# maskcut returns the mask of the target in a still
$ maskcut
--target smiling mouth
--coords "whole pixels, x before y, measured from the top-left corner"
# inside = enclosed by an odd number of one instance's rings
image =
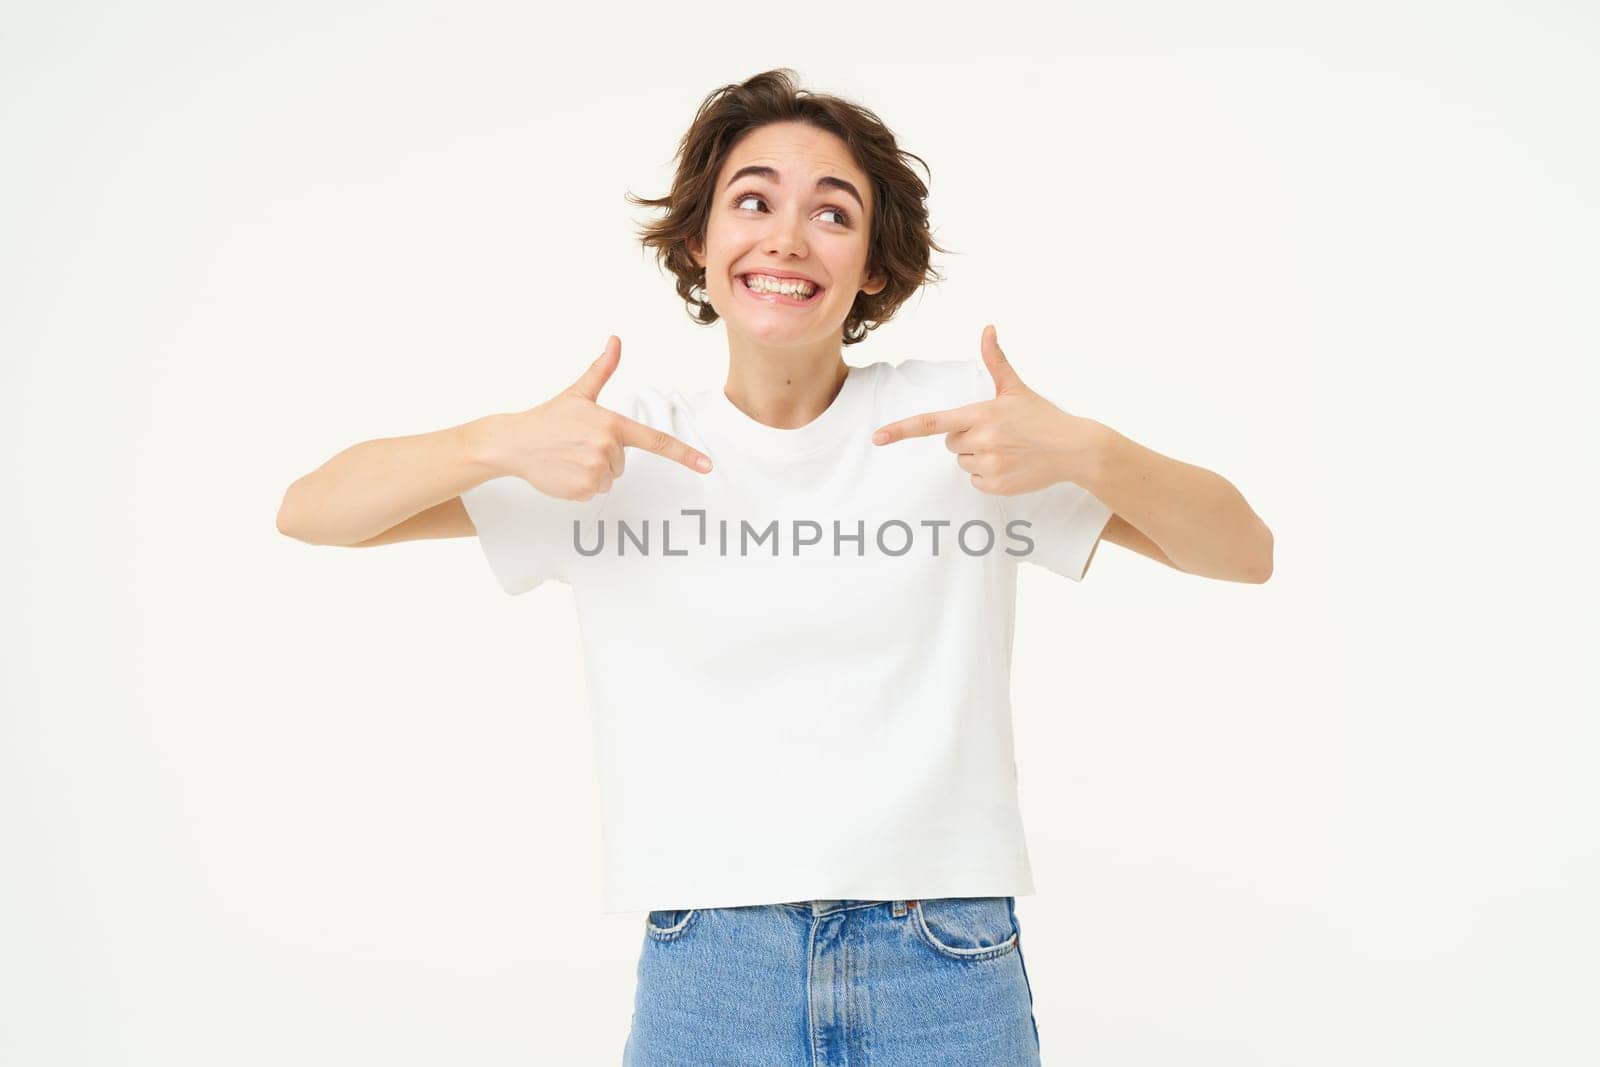
[[[750,273],[737,276],[739,288],[752,297],[771,303],[796,306],[808,304],[815,301],[825,289],[821,286],[812,282],[812,291],[809,296],[801,296],[789,293],[753,288],[749,285]]]

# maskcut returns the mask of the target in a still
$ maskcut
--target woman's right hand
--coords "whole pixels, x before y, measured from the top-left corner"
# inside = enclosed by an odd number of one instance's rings
[[[535,408],[495,418],[488,448],[492,465],[506,475],[517,475],[548,496],[582,502],[609,490],[614,479],[622,475],[625,464],[624,446],[650,450],[702,474],[711,468],[710,458],[670,434],[599,406],[598,395],[620,361],[620,338],[609,336],[604,352],[572,386]]]

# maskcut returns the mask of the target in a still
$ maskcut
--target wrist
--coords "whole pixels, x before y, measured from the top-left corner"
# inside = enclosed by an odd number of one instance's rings
[[[1056,481],[1069,481],[1093,492],[1097,491],[1110,467],[1114,463],[1121,436],[1111,428],[1095,420],[1069,415],[1060,443],[1054,450],[1057,458]]]
[[[493,414],[472,420],[455,428],[459,444],[459,454],[461,461],[480,482],[507,473],[503,460],[504,453],[500,443],[504,437],[506,415],[502,414]]]
[[[1094,426],[1094,444],[1090,449],[1085,482],[1081,483],[1093,493],[1104,498],[1103,490],[1107,484],[1128,461],[1131,454],[1131,449],[1137,447],[1133,441],[1106,425],[1096,422]]]

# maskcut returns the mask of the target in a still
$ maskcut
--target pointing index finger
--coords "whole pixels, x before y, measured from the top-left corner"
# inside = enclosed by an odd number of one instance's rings
[[[619,414],[621,428],[620,441],[625,446],[641,448],[656,453],[701,473],[711,470],[710,459],[677,438],[663,431]]]
[[[959,407],[914,415],[888,424],[876,431],[873,436],[874,443],[882,445],[910,437],[928,436],[959,431],[969,428],[972,405],[964,405]]]

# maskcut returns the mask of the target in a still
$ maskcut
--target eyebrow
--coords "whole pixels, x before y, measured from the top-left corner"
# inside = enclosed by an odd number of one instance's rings
[[[781,184],[781,179],[777,171],[772,167],[763,165],[748,165],[737,170],[726,183],[725,188],[747,175],[765,178],[776,184]],[[824,176],[817,181],[816,188],[829,187],[839,189],[851,196],[864,211],[865,207],[862,198],[854,185],[846,180],[832,176]]]

